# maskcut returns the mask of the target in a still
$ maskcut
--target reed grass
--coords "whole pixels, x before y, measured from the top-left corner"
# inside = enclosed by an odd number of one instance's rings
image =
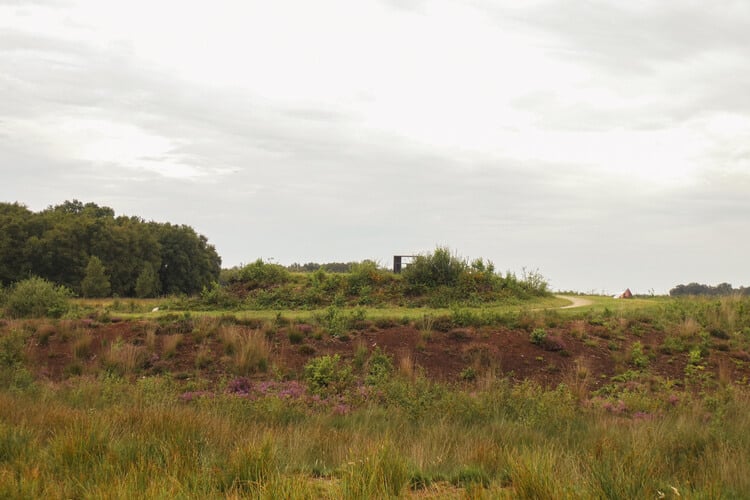
[[[673,494],[672,486],[685,497],[740,497],[750,488],[750,399],[745,389],[732,386],[710,400],[696,396],[671,409],[643,417],[615,415],[575,402],[576,396],[565,389],[545,390],[533,384],[514,384],[501,378],[470,394],[457,387],[443,387],[401,377],[388,383],[383,400],[366,403],[344,414],[331,409],[271,396],[254,400],[219,393],[189,402],[180,401],[181,388],[166,377],[151,377],[131,383],[112,375],[98,378],[82,377],[67,382],[64,387],[44,386],[32,394],[0,390],[0,498],[73,497],[380,498],[435,494],[444,498],[651,498]]]
[[[627,389],[610,400],[591,396],[592,377],[584,359],[577,359],[556,389],[499,377],[497,367],[483,367],[473,384],[451,385],[435,383],[422,377],[408,353],[399,354],[393,375],[364,386],[348,384],[334,394],[316,395],[291,391],[230,393],[230,379],[208,381],[191,372],[184,378],[165,375],[131,377],[147,350],[175,351],[185,334],[145,334],[145,347],[115,341],[104,354],[105,363],[115,368],[98,374],[72,377],[64,382],[14,382],[28,375],[23,369],[25,341],[46,331],[41,323],[15,320],[5,323],[0,360],[4,385],[0,388],[0,498],[535,498],[678,498],[744,498],[750,490],[750,392],[742,381],[733,382],[730,363],[719,366],[718,383],[710,390],[681,390],[666,382],[649,394]],[[585,336],[590,325],[625,330],[647,321],[692,351],[714,330],[723,330],[737,349],[750,347],[750,308],[747,300],[648,301],[648,313],[635,303],[598,299],[584,311],[567,310],[559,315],[524,311],[513,318],[518,327],[548,327],[567,318],[575,322],[574,335]],[[265,331],[210,318],[196,321],[203,341],[218,338],[232,368],[248,383],[271,362],[272,350]],[[364,371],[369,352],[366,343],[354,342],[352,356]],[[485,321],[489,313],[479,310],[461,314],[462,319]],[[61,322],[50,336],[55,343],[68,328]],[[266,375],[260,383],[281,385],[289,381]],[[70,350],[86,332],[76,330]],[[424,311],[415,311],[412,320],[424,319]],[[671,403],[665,402],[673,391],[680,391]],[[84,344],[77,357],[86,357]]]

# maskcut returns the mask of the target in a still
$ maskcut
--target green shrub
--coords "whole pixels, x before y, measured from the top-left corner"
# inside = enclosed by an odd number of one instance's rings
[[[351,379],[351,368],[343,363],[339,355],[327,355],[315,358],[309,361],[304,368],[304,378],[311,392],[318,394],[335,393],[339,393],[343,391],[349,383]]]
[[[0,368],[7,368],[16,366],[22,362],[24,353],[24,349],[28,334],[21,330],[13,329],[8,332],[0,333]]]
[[[366,301],[371,300],[368,296],[372,293],[373,287],[386,280],[390,277],[387,272],[378,268],[377,264],[370,260],[366,260],[359,263],[352,264],[348,273],[345,278],[347,285],[347,291],[348,295],[353,296],[360,295],[360,297]]]
[[[391,357],[386,354],[378,347],[377,347],[371,356],[368,362],[368,373],[366,379],[366,384],[375,385],[385,382],[390,378],[393,372],[393,362]]]
[[[318,317],[318,321],[332,337],[337,337],[342,335],[346,332],[349,322],[348,318],[341,308],[335,305],[332,305],[327,308],[325,313],[322,317]]]
[[[640,341],[638,341],[633,343],[631,347],[630,354],[630,359],[633,365],[637,367],[642,369],[647,367],[649,363],[649,359],[645,354],[643,350],[643,346]]]
[[[476,370],[472,367],[467,367],[461,371],[460,376],[461,379],[468,382],[471,382],[476,380],[477,376]]]
[[[42,278],[32,277],[15,284],[8,295],[5,306],[6,314],[11,317],[60,317],[69,310],[69,298],[73,295],[66,287],[56,286],[52,283]]]
[[[283,266],[275,264],[265,263],[261,258],[252,263],[241,268],[238,273],[237,279],[248,288],[263,288],[286,283],[291,280],[291,275]]]
[[[538,345],[542,345],[545,341],[547,337],[546,329],[540,328],[535,328],[530,335],[530,340],[532,344]]]
[[[424,287],[430,289],[443,285],[448,286],[455,286],[458,282],[460,276],[467,268],[466,262],[452,254],[447,247],[437,247],[433,253],[421,255],[417,256],[410,265],[405,268],[402,273],[405,281],[410,285],[416,287]]]
[[[200,294],[201,300],[205,305],[216,306],[226,308],[234,307],[239,304],[239,300],[228,292],[227,289],[222,286],[217,282],[213,282],[208,286],[204,286]]]
[[[469,309],[464,308],[454,307],[451,312],[452,320],[455,325],[463,327],[474,326],[481,326],[482,322],[482,318],[476,313]]]

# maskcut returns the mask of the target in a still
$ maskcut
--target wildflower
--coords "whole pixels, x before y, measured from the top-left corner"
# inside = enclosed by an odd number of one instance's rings
[[[229,382],[227,388],[228,392],[233,394],[244,395],[248,395],[250,391],[251,384],[248,378],[242,377],[238,377]]]

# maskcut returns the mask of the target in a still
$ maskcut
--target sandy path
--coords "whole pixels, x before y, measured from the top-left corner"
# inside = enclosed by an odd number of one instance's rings
[[[559,309],[567,309],[587,306],[593,303],[591,300],[579,297],[574,296],[562,295],[555,295],[555,297],[571,301],[572,304],[564,306]]]

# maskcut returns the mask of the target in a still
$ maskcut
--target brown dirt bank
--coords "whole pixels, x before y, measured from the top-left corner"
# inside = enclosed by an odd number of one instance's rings
[[[236,333],[262,332],[269,348],[267,368],[253,374],[253,378],[299,377],[305,364],[317,355],[338,354],[345,359],[353,359],[357,351],[380,349],[393,357],[395,367],[405,374],[420,372],[430,378],[443,381],[467,381],[491,373],[519,380],[531,379],[549,387],[569,381],[571,376],[585,376],[587,386],[592,390],[608,382],[611,376],[638,368],[631,354],[634,343],[639,342],[647,359],[649,373],[680,382],[684,377],[688,354],[663,348],[666,333],[647,322],[620,319],[606,325],[581,319],[565,321],[544,328],[546,339],[538,344],[531,343],[530,333],[539,327],[532,323],[519,328],[497,327],[434,329],[417,328],[413,325],[364,323],[360,328],[335,339],[313,325],[223,324],[217,319],[197,319],[158,324],[150,321],[112,321],[78,320],[60,321],[36,320],[0,322],[0,330],[4,334],[13,329],[31,331],[25,354],[27,364],[38,378],[57,381],[80,374],[95,374],[103,369],[115,367],[129,377],[169,373],[183,379],[200,377],[216,380],[234,374],[233,361],[223,330],[230,328]],[[750,364],[745,353],[728,351],[718,340],[703,360],[706,372],[714,374],[718,380],[747,381],[750,377]]]

